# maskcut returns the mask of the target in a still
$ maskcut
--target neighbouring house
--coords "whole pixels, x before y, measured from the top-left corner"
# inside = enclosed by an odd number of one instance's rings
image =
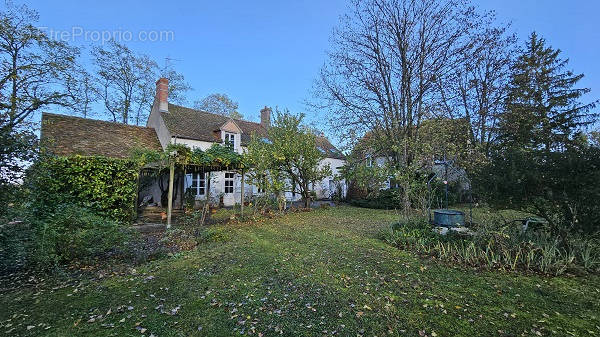
[[[99,155],[116,158],[127,158],[136,148],[145,148],[153,150],[164,150],[170,144],[184,144],[192,149],[206,150],[216,143],[230,145],[235,152],[243,153],[251,139],[252,135],[266,136],[270,123],[272,110],[266,106],[260,112],[260,123],[235,119],[208,112],[168,103],[168,79],[162,78],[156,82],[156,94],[147,123],[147,127],[143,127],[48,113],[42,114],[42,125],[41,138],[47,149],[57,155]],[[197,200],[206,200],[208,185],[213,201],[228,207],[241,202],[241,175],[236,170],[211,172],[209,184],[206,172],[187,173],[177,182],[180,193],[174,193],[174,207],[183,207],[184,198],[182,191],[186,191]],[[317,146],[325,156],[320,165],[329,164],[333,175],[312,186],[318,199],[328,199],[334,192],[341,189],[343,196],[346,192],[345,182],[336,180],[339,170],[345,163],[345,156],[323,136],[317,136]],[[162,207],[161,198],[164,189],[158,180],[163,177],[157,177],[152,181],[142,184],[139,193],[139,200],[150,200]],[[262,193],[256,186],[247,185],[244,189],[245,200]],[[287,192],[285,197],[292,202],[301,198],[298,193]]]
[[[446,180],[451,183],[457,183],[461,192],[470,189],[470,184],[465,169],[456,163],[466,158],[457,158],[457,152],[464,156],[465,152],[457,151],[457,149],[467,149],[470,144],[468,120],[462,119],[433,118],[422,121],[419,130],[419,142],[424,144],[427,149],[427,155],[422,155],[420,162],[421,170],[430,174],[434,174],[438,180]],[[369,167],[385,168],[392,159],[387,144],[382,145],[373,140],[373,132],[369,130],[356,145],[348,159],[348,166],[362,165]],[[349,188],[348,197],[360,199],[365,194],[354,186],[353,182],[348,182]],[[383,190],[400,187],[391,174],[388,178],[378,189]],[[446,155],[448,151],[454,153]]]

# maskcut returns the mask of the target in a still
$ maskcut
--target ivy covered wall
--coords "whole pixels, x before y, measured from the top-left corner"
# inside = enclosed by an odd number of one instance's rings
[[[34,207],[42,212],[51,211],[59,205],[67,203],[78,204],[94,210],[100,215],[106,216],[118,221],[127,222],[131,221],[135,215],[135,204],[137,193],[137,181],[139,173],[139,164],[132,160],[108,158],[99,156],[82,156],[76,155],[64,157],[47,157],[37,162],[32,169],[31,180],[29,185],[34,201]]]

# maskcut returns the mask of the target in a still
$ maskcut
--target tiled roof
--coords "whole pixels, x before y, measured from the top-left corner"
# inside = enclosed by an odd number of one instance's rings
[[[58,155],[98,155],[115,158],[128,158],[135,148],[158,150],[162,149],[154,129],[111,122],[63,115],[47,113],[42,113],[41,143],[51,153]]]
[[[136,147],[157,150],[163,150],[153,128],[135,126],[105,121],[48,113],[42,113],[42,123],[41,138],[43,146],[52,153],[59,155],[99,155],[116,158],[128,158]],[[220,142],[221,138],[218,131],[230,118],[224,116],[170,104],[168,113],[160,113],[172,137],[177,137],[212,142]],[[266,130],[258,123],[234,119],[235,124],[242,130],[242,144],[247,145],[250,141],[252,134],[266,136]],[[327,158],[344,159],[343,154],[332,145],[327,138],[317,135],[317,146]]]
[[[161,115],[169,131],[173,137],[177,137],[204,141],[213,142],[217,142],[221,140],[220,134],[217,131],[231,118],[199,110],[183,107],[169,103],[168,112],[162,112]],[[266,136],[266,130],[258,123],[235,119],[234,121],[242,131],[242,144],[247,145],[250,141],[252,134]]]
[[[344,159],[345,159],[345,156],[334,146],[333,146],[327,138],[322,136],[317,136],[316,139],[317,148],[321,150],[327,158]]]
[[[204,141],[213,142],[220,142],[221,138],[218,131],[230,118],[225,116],[171,104],[169,104],[168,112],[162,112],[161,115],[168,129],[172,136],[177,137]],[[246,145],[250,142],[252,134],[256,134],[260,136],[266,136],[267,131],[261,124],[244,120],[234,119],[235,124],[242,130],[241,140],[243,145]],[[344,157],[342,153],[330,143],[328,139],[322,136],[317,136],[317,147],[329,158],[343,159]]]

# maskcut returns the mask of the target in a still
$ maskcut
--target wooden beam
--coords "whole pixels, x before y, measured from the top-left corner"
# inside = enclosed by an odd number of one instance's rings
[[[172,211],[173,201],[174,173],[174,169],[175,163],[174,159],[171,159],[170,167],[169,180],[168,200],[167,221],[167,229],[171,229]]]
[[[183,167],[183,173],[181,185],[180,200],[181,210],[185,211],[185,187],[187,171],[187,169],[185,165]]]
[[[245,173],[243,169],[242,168],[241,175],[241,215],[242,219],[244,215],[244,181]]]

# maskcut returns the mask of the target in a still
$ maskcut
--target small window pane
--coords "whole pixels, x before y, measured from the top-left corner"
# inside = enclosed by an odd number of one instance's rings
[[[228,172],[225,173],[224,192],[227,193],[233,193],[234,191],[234,173]]]
[[[225,145],[233,149],[235,148],[235,135],[230,133],[225,133],[224,139]]]

